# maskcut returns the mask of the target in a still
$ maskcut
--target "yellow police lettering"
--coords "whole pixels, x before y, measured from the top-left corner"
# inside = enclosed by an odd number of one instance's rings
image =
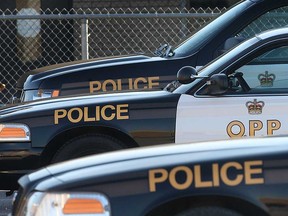
[[[157,192],[157,187],[163,184],[167,187],[167,185],[177,190],[183,190],[191,188],[189,187],[200,188],[220,187],[223,185],[234,187],[242,184],[249,185],[260,184],[264,184],[263,161],[259,160],[257,161],[233,162],[227,162],[221,165],[218,163],[211,164],[212,169],[208,169],[206,164],[204,168],[200,165],[195,165],[191,167],[185,166],[177,166],[173,168],[169,171],[168,169],[155,169],[149,170],[149,188],[150,192]],[[205,181],[202,179],[205,175]],[[182,177],[180,181],[180,176]]]
[[[147,83],[147,80],[145,78],[141,77],[140,77],[136,79],[135,78],[134,85],[134,89],[138,89],[138,84],[140,81],[144,83]],[[147,89],[147,87],[148,86],[144,85],[143,89]]]
[[[120,91],[122,90],[122,80],[121,79],[117,79],[117,90]]]
[[[245,133],[245,127],[243,123],[239,121],[233,121],[229,123],[227,127],[227,134],[230,135],[228,136],[232,138],[237,137],[242,137]],[[234,133],[233,130],[233,128],[237,128],[236,129],[238,128],[239,132],[238,133]]]
[[[89,83],[89,87],[90,93],[96,92],[101,90],[101,86],[102,86],[100,81],[92,81],[90,82]]]
[[[156,190],[156,185],[157,183],[161,183],[168,179],[168,171],[164,169],[156,169],[154,170],[150,170],[149,173],[149,188],[151,192],[157,191]]]
[[[195,187],[198,188],[212,187],[213,186],[213,182],[211,181],[202,181],[201,177],[202,177],[201,171],[201,167],[199,165],[195,165],[197,166],[194,166],[195,180]]]
[[[96,116],[95,119],[96,121],[100,121],[100,106],[96,106],[95,115]]]
[[[263,171],[261,167],[258,167],[263,165],[263,162],[261,161],[248,161],[244,163],[245,169],[245,180],[246,184],[250,185],[259,184],[263,184],[264,182],[264,178],[260,177],[253,177],[253,175],[260,174],[262,174]],[[257,167],[255,169],[255,166],[259,166]]]
[[[279,120],[273,119],[275,120],[267,120],[267,124],[263,125],[265,124],[261,121],[259,120],[249,120],[249,125],[248,123],[249,131],[249,136],[251,136],[252,137],[257,135],[257,131],[258,133],[264,130],[263,128],[265,128],[267,130],[266,134],[269,135],[273,135],[275,131],[279,130],[281,127],[281,123]],[[236,120],[234,120],[228,124],[226,128],[227,134],[228,136],[232,138],[236,137],[240,137],[244,136],[246,130],[245,125],[244,123]]]
[[[128,89],[131,90],[133,89],[133,79],[129,78],[128,81]]]
[[[66,117],[67,113],[68,112],[64,109],[59,109],[61,110],[55,110],[54,113],[54,122],[55,124],[59,124],[59,119],[62,118]]]
[[[69,121],[73,123],[77,123],[80,122],[83,117],[83,110],[82,112],[81,108],[73,108],[69,110],[67,114],[68,118]],[[74,114],[76,117],[77,118],[73,118],[73,112]]]
[[[89,117],[89,112],[88,114],[89,111],[88,107],[84,107],[84,122],[92,122],[96,120],[96,118],[94,117]]]
[[[101,115],[104,120],[109,121],[114,119],[115,117],[115,113],[111,113],[111,115],[109,116],[106,115],[106,110],[109,109],[111,110],[115,110],[115,107],[111,105],[108,105],[104,106],[101,110]]]
[[[160,77],[158,76],[154,76],[156,77],[144,77],[130,78],[120,79],[112,80],[114,79],[109,79],[102,81],[90,81],[89,84],[89,91],[90,93],[102,91],[104,92],[107,91],[119,91],[123,90],[144,89],[150,89],[154,88],[159,87],[159,83]]]
[[[99,121],[102,119],[106,121],[117,120],[125,120],[129,119],[129,108],[128,104],[120,104],[116,105],[106,105],[102,106],[90,107],[77,108],[77,107],[69,109],[63,109],[55,110],[54,113],[54,124],[59,124],[60,119],[65,120],[63,119],[67,119],[72,123],[87,122]]]
[[[257,120],[252,120],[250,121],[249,122],[249,136],[255,136],[255,132],[258,131],[260,131],[263,127],[263,123],[261,121]]]
[[[114,80],[108,79],[109,80],[105,80],[102,85],[102,89],[103,91],[107,91],[107,86],[108,84],[112,86],[112,91],[116,91],[117,89],[117,84]]]
[[[175,189],[182,190],[186,189],[192,184],[193,180],[193,174],[189,167],[183,166],[178,166],[180,167],[173,168],[170,173],[169,176],[169,181],[170,183]],[[186,177],[186,178],[185,182],[181,183],[177,182],[176,177],[177,173],[178,173],[181,172],[185,173]]]
[[[273,135],[273,132],[280,129],[281,125],[281,122],[277,120],[268,120],[267,123],[267,135]]]
[[[229,179],[228,174],[228,169],[233,168],[238,169],[236,170],[241,170],[243,169],[241,165],[242,164],[240,164],[236,162],[231,162],[223,165],[221,169],[220,174],[222,180],[226,185],[233,186],[239,185],[242,181],[243,179],[243,175],[239,174],[240,175],[237,175],[235,179]]]
[[[159,77],[148,77],[148,88],[151,89],[155,87],[158,87],[159,85]]]
[[[117,115],[117,120],[124,120],[129,119],[129,116],[127,115],[128,111],[128,104],[121,104],[117,106],[117,113],[116,111]]]
[[[213,174],[212,172],[213,176],[212,174],[213,182],[213,186],[216,187],[220,185],[220,180],[219,169],[219,165],[217,164],[213,164],[212,166]]]

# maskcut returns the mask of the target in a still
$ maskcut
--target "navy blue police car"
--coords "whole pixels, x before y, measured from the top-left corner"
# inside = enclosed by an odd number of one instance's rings
[[[264,138],[244,139],[173,145],[167,145],[128,150],[87,157],[47,167],[31,174],[22,177],[19,182],[21,186],[14,207],[15,216],[42,215],[86,215],[109,216],[227,216],[273,216],[288,215],[288,137],[270,137]]]
[[[239,3],[198,31],[178,46],[172,49],[170,45],[165,45],[157,50],[157,56],[136,55],[112,57],[67,63],[40,68],[26,73],[19,80],[17,85],[18,91],[15,101],[28,101],[32,100],[85,93],[96,93],[110,91],[110,92],[142,89],[146,90],[157,89],[163,89],[167,84],[176,79],[176,74],[179,69],[187,65],[199,68],[203,66],[240,42],[255,35],[265,30],[287,26],[288,10],[288,4],[287,0],[246,0]]]
[[[164,90],[160,91],[146,91],[106,94],[92,94],[70,97],[33,101],[7,107],[0,109],[0,183],[0,189],[9,189],[18,187],[16,181],[21,175],[45,165],[82,156],[127,148],[139,147],[169,143],[183,143],[195,141],[288,134],[287,114],[288,88],[287,84],[288,76],[288,27],[263,33],[244,42],[226,54],[202,68],[199,72],[189,66],[183,67],[178,73],[178,81],[173,83]]]

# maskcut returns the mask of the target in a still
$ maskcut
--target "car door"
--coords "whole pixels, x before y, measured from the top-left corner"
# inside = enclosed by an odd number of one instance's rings
[[[242,64],[235,69],[231,66],[225,73],[229,73],[230,86],[228,91],[224,95],[214,96],[202,93],[207,86],[205,85],[197,92],[193,95],[184,94],[180,98],[177,110],[176,130],[175,139],[176,143],[180,143],[203,140],[210,140],[272,135],[288,134],[288,111],[287,107],[288,95],[288,46],[282,45],[275,45],[268,49],[263,50],[259,54],[252,56]],[[236,77],[241,74],[249,89],[244,89]]]

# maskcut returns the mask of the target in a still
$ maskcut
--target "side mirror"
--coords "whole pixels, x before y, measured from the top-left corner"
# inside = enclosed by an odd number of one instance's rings
[[[183,67],[178,71],[177,76],[177,80],[182,84],[186,84],[190,83],[196,79],[197,77],[197,72],[195,68],[190,66],[185,66]]]
[[[228,90],[229,84],[228,78],[226,74],[215,74],[210,77],[209,81],[207,81],[208,89],[208,93],[212,95],[219,95],[224,93]]]

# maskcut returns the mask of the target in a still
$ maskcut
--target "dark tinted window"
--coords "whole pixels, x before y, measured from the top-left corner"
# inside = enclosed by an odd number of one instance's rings
[[[267,30],[277,28],[288,26],[288,6],[286,6],[268,12],[264,14],[257,19],[255,20],[241,31],[238,35],[244,38],[249,38],[254,36],[254,35]]]

